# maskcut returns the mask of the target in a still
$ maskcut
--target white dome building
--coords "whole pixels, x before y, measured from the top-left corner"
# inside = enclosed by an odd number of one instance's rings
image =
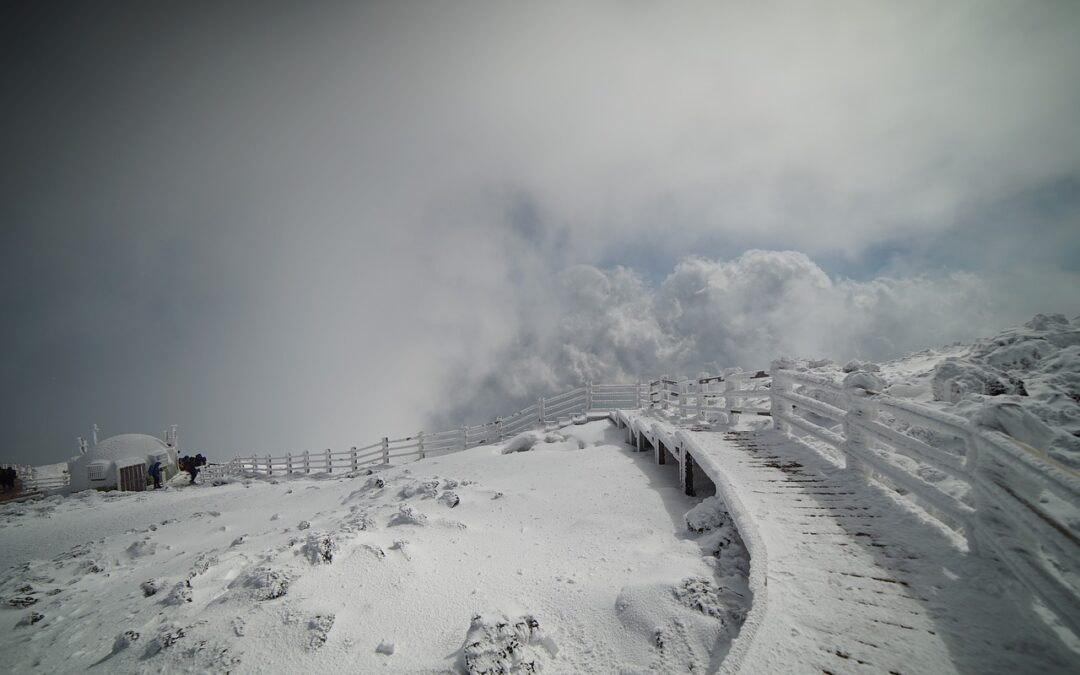
[[[162,476],[165,480],[178,472],[178,453],[175,442],[175,428],[166,435],[170,443],[146,434],[122,434],[108,438],[94,445],[85,452],[69,461],[70,491],[76,492],[88,489],[114,489],[140,491],[147,488],[147,469],[156,461],[161,461],[163,469]]]

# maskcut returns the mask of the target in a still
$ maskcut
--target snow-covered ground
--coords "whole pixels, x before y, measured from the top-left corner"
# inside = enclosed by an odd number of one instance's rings
[[[749,607],[746,553],[719,501],[685,498],[678,489],[673,466],[655,466],[648,453],[634,453],[606,420],[511,444],[487,446],[366,475],[243,480],[220,485],[184,486],[184,473],[165,491],[142,493],[83,493],[0,508],[1,620],[7,622],[0,646],[11,672],[404,672],[499,672],[502,665],[523,673],[530,662],[552,673],[704,671],[721,660]]]
[[[1043,452],[1072,468],[1080,468],[1080,316],[1069,320],[1061,315],[1038,315],[1026,324],[971,343],[924,350],[896,360],[875,365],[887,384],[885,392],[895,397],[914,400],[971,419],[979,424],[1005,433]],[[846,371],[867,368],[867,364],[853,362],[842,367],[830,361],[788,362],[784,366],[804,368],[819,374],[831,376],[839,384]]]

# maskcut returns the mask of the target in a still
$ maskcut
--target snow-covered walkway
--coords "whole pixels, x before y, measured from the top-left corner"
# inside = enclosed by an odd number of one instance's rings
[[[677,457],[687,451],[711,479],[730,508],[752,556],[753,609],[722,668],[723,672],[768,673],[967,673],[1070,672],[1076,657],[1050,633],[1031,606],[1020,606],[1014,598],[1026,596],[997,561],[968,554],[954,536],[900,504],[881,487],[848,474],[805,445],[773,430],[731,432],[687,431],[643,413],[623,411],[620,416],[654,445],[660,442]]]

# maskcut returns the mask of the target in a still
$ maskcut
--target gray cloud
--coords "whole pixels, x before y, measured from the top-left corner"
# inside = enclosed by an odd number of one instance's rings
[[[760,366],[773,350],[827,355],[842,349],[872,357],[1006,325],[1038,311],[1076,312],[1079,149],[1073,118],[1080,107],[1076,2],[826,3],[387,3],[300,6],[234,3],[166,9],[147,2],[79,10],[34,2],[5,9],[1,84],[14,103],[2,112],[0,187],[0,283],[3,458],[42,461],[63,458],[91,422],[113,431],[152,431],[179,421],[185,442],[213,456],[349,445],[438,419],[494,413],[494,404],[588,376],[613,377],[726,360]],[[808,257],[747,253],[749,249],[802,251]],[[940,318],[916,322],[913,309],[924,304]]]

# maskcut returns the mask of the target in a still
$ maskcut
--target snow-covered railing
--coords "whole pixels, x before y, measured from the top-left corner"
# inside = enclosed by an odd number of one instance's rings
[[[676,379],[665,376],[649,382],[642,405],[624,407],[645,407],[662,412],[681,421],[689,421],[695,423],[708,423],[717,419],[721,413],[731,420],[742,414],[769,415],[769,374],[764,371],[738,372],[722,376],[706,376]]]
[[[808,435],[831,451],[858,475],[884,483],[966,538],[970,551],[998,556],[1048,606],[1080,635],[1080,473],[1003,433],[978,427],[962,417],[881,393],[884,382],[872,373],[852,372],[841,385],[821,375],[776,368],[772,369],[772,415],[778,430]]]
[[[546,423],[563,424],[589,412],[605,412],[621,408],[639,407],[646,399],[647,385],[589,384],[554,396],[541,398],[535,403],[509,416],[497,418],[488,423],[436,432],[418,432],[414,435],[397,438],[385,437],[371,444],[342,451],[325,450],[321,451],[242,457],[220,465],[212,465],[203,469],[203,475],[210,478],[247,473],[270,475],[329,473],[345,473],[372,466],[402,463],[497,442]]]

